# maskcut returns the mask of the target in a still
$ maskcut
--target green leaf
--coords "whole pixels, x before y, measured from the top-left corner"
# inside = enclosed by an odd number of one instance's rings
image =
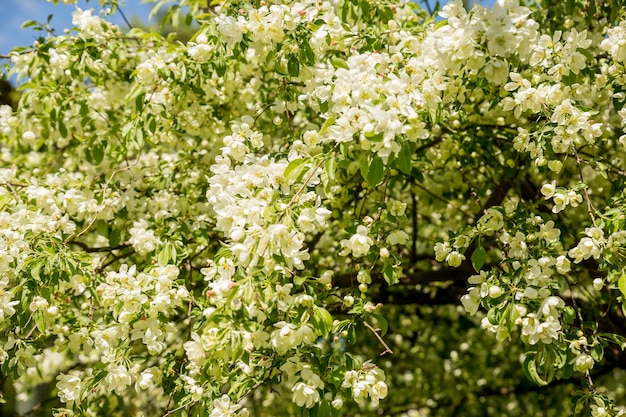
[[[68,134],[68,130],[63,121],[60,117],[58,120],[58,125],[59,133],[60,133],[62,137],[66,138]]]
[[[334,181],[336,179],[336,175],[335,175],[337,167],[336,161],[335,157],[331,156],[325,161],[325,171],[327,176],[330,181]]]
[[[93,383],[94,385],[98,383],[108,375],[108,372],[104,369],[99,372],[98,372],[94,378]]]
[[[384,133],[380,132],[382,133],[375,134],[371,133],[365,134],[365,138],[369,141],[374,142],[380,142],[382,141],[384,137]]]
[[[331,117],[325,121],[322,127],[319,132],[320,136],[336,121],[336,119],[335,117]]]
[[[305,276],[299,275],[295,275],[297,276],[294,276],[293,281],[296,286],[300,286],[304,284],[305,281],[306,283],[307,277]]]
[[[398,279],[398,274],[397,274],[395,269],[391,263],[390,262],[386,262],[383,268],[383,276],[388,285],[391,286],[397,283]]]
[[[350,344],[353,344],[356,340],[356,332],[355,327],[351,324],[347,329],[346,342]]]
[[[109,245],[112,247],[117,247],[120,243],[121,238],[120,231],[116,229],[111,229],[109,232]]]
[[[89,111],[89,109],[86,103],[82,102],[80,104],[79,116],[84,117],[88,115]]]
[[[332,324],[333,320],[331,314],[325,309],[321,307],[316,307],[312,319],[312,323],[318,332],[323,335],[327,335],[332,329]]]
[[[276,56],[276,52],[277,51],[273,50],[269,52],[266,57],[265,62],[266,65],[270,63],[270,62],[274,62],[274,60]]]
[[[603,359],[604,353],[604,349],[602,345],[602,344],[599,343],[591,347],[590,352],[591,357],[593,358],[595,362],[599,362]]]
[[[336,57],[332,57],[331,59],[330,57],[330,63],[336,68],[342,68],[348,70],[349,70],[349,67],[346,61],[340,58]]]
[[[382,179],[384,175],[384,165],[382,159],[376,155],[374,155],[371,160],[368,167],[367,173],[365,178],[371,187],[375,187]]]
[[[523,371],[527,378],[536,384],[540,386],[544,386],[549,383],[543,379],[539,374],[537,369],[536,360],[536,354],[533,352],[528,352],[524,361],[523,366]]]
[[[156,130],[157,124],[156,120],[154,116],[155,115],[150,114],[149,117],[148,128],[150,132],[154,134]]]
[[[277,73],[284,76],[289,75],[288,70],[283,66],[282,61],[282,60],[278,58],[274,61],[275,63],[274,68]]]
[[[476,247],[471,257],[472,266],[473,266],[476,272],[479,272],[484,264],[487,255],[486,251],[481,244],[480,239],[476,239]]]
[[[37,26],[38,24],[38,22],[34,20],[28,20],[24,22],[21,27],[22,29],[30,27]]]
[[[288,60],[288,72],[290,76],[294,77],[298,77],[300,69],[300,65],[298,60],[296,56],[295,55],[291,55]]]
[[[411,161],[414,146],[410,146],[410,143],[403,143],[400,151],[397,156],[396,164],[399,170],[406,175],[410,175],[411,173],[412,159]]]
[[[33,315],[36,326],[40,333],[44,334],[46,329],[46,325],[45,318],[44,314],[42,310],[38,310],[33,313]]]
[[[137,112],[142,112],[145,104],[145,100],[146,94],[145,92],[141,92],[136,98],[135,101],[135,105]]]
[[[171,250],[170,245],[166,244],[159,252],[157,256],[157,263],[161,266],[163,267],[167,265],[171,258]]]
[[[448,25],[448,21],[446,20],[441,20],[435,24],[433,28],[435,30],[437,30],[443,27]]]
[[[363,179],[366,180],[367,178],[368,173],[370,164],[368,159],[366,158],[365,157],[360,165],[360,172]]]
[[[106,142],[99,142],[93,146],[92,153],[93,157],[93,161],[96,165],[103,161],[104,156],[104,152],[106,147]]]
[[[98,234],[104,237],[108,237],[109,232],[108,229],[108,222],[104,220],[101,219],[96,222],[96,230]]]
[[[303,175],[308,171],[309,165],[305,163],[306,159],[301,158],[291,161],[285,170],[284,175],[288,182],[296,182],[302,179]]]
[[[307,65],[311,66],[315,64],[316,60],[315,58],[315,54],[310,45],[308,41],[307,41],[301,44],[301,55],[304,59]]]
[[[284,177],[289,180],[293,172],[305,162],[306,161],[302,158],[297,158],[299,159],[295,159],[289,163],[284,172]]]
[[[602,333],[597,336],[601,339],[615,344],[621,348],[621,350],[624,350],[624,344],[626,343],[626,339],[622,336],[617,334],[607,333]]]
[[[40,281],[40,271],[43,265],[44,264],[40,261],[39,261],[35,263],[35,265],[31,268],[30,272],[31,276],[37,281]]]

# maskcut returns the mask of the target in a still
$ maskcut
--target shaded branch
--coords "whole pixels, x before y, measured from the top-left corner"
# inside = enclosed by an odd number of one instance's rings
[[[78,246],[86,252],[90,253],[99,252],[110,252],[114,250],[118,250],[126,248],[132,245],[125,243],[119,245],[115,247],[91,247],[83,242],[77,241],[70,241],[66,243]]]
[[[426,285],[437,282],[444,282],[448,281],[461,282],[466,282],[467,278],[475,273],[468,262],[457,268],[444,268],[437,270],[417,270],[409,273],[401,277],[398,284],[394,286],[405,286]],[[335,276],[333,279],[333,286],[341,288],[350,288],[356,280],[356,274],[347,273]],[[372,277],[373,281],[385,282],[381,274],[374,274]]]
[[[461,282],[457,282],[443,288],[429,287],[423,290],[412,290],[405,287],[398,288],[394,287],[381,289],[371,300],[375,303],[381,303],[387,305],[412,305],[429,306],[452,305],[456,305],[460,304],[460,298],[466,291],[466,284]]]

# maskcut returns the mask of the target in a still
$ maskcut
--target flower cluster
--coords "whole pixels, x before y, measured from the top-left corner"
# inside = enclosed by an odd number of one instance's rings
[[[366,361],[360,370],[347,372],[342,383],[342,387],[351,389],[356,403],[362,403],[366,401],[368,397],[373,406],[377,406],[380,400],[387,396],[387,386],[384,381],[384,375],[380,369]]]

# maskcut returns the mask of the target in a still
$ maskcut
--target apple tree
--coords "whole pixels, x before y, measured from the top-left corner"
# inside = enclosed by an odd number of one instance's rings
[[[18,107],[0,106],[0,388],[3,415],[110,416],[407,416],[565,415],[602,417],[625,414],[626,324],[626,18],[622,1],[503,1],[466,10],[459,0],[434,11],[413,2],[354,0],[249,1],[155,0],[155,8],[172,28],[196,25],[199,29],[189,41],[110,23],[110,14],[123,12],[124,2],[102,0],[90,10],[73,9],[73,27],[57,34],[48,23],[27,22],[43,31],[40,39],[3,57],[21,92]]]

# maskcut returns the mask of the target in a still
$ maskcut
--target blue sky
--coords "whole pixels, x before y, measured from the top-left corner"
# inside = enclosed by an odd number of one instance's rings
[[[71,14],[76,7],[72,5],[64,5],[60,0],[58,5],[54,5],[46,0],[0,0],[0,54],[5,54],[12,48],[16,46],[30,46],[39,34],[31,29],[33,28],[21,29],[23,22],[29,20],[46,21],[48,16],[52,13],[51,27],[61,34],[63,29],[72,27]],[[125,0],[123,10],[126,15],[130,20],[134,16],[140,17],[143,22],[147,20],[152,4],[143,3],[139,0]],[[84,9],[100,10],[97,0],[93,0],[89,3],[84,0],[78,0],[78,6]],[[123,20],[117,13],[112,19],[116,23],[122,26]]]

